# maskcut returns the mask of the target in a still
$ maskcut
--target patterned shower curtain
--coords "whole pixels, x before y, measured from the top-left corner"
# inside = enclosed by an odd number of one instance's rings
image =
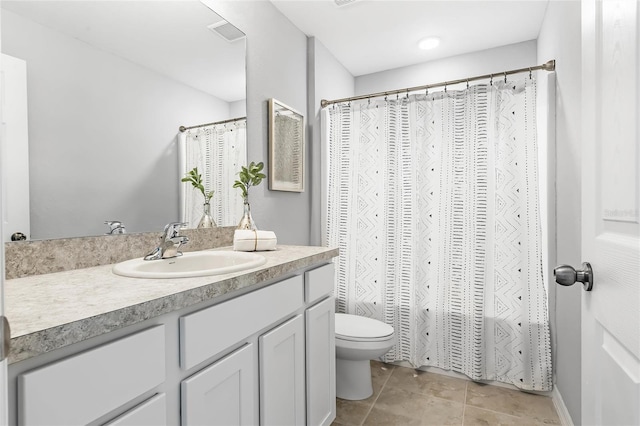
[[[473,380],[497,380],[528,390],[550,390],[553,385],[546,291],[543,283],[537,169],[535,80],[475,85],[463,90],[408,96],[391,100],[372,100],[336,105],[323,110],[328,161],[325,243],[341,250],[336,262],[336,285],[337,311],[372,317],[394,326],[398,342],[386,356],[386,361],[408,360],[414,366],[433,366],[465,374]]]
[[[241,167],[247,163],[246,143],[246,118],[229,123],[217,124],[188,130],[179,136],[181,176],[196,166],[203,177],[205,189],[215,191],[210,203],[212,216],[218,226],[230,226],[237,225],[244,212],[243,201],[237,189],[233,188],[233,184]],[[181,221],[188,222],[190,228],[195,228],[202,217],[204,199],[201,193],[193,189],[190,184],[181,183]]]

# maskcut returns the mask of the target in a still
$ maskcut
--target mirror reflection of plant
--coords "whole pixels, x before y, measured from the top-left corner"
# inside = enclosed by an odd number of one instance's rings
[[[242,196],[245,202],[248,202],[248,194],[251,186],[258,186],[266,176],[262,171],[264,167],[263,162],[256,163],[252,161],[247,167],[243,166],[238,174],[240,180],[236,180],[233,186],[235,188],[240,188],[242,192]]]
[[[184,178],[181,179],[181,182],[190,182],[194,188],[200,190],[203,195],[205,200],[205,204],[208,204],[214,193],[214,191],[206,191],[202,179],[202,175],[198,173],[197,167],[195,167],[187,173]]]

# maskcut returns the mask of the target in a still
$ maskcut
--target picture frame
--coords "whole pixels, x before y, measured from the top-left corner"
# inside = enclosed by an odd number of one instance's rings
[[[305,123],[304,116],[294,109],[271,97],[268,102],[269,126],[269,189],[275,191],[304,192],[305,158]]]

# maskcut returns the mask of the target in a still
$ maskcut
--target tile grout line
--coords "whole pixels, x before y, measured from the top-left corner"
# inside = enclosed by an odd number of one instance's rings
[[[396,367],[394,366],[391,371],[391,372],[384,381],[377,396],[375,398],[368,410],[362,421],[360,422],[359,426],[362,426],[367,419],[376,403],[383,391],[388,381],[395,370]],[[387,368],[388,370],[388,367],[384,367]]]
[[[469,406],[475,409],[476,409],[489,412],[519,419],[531,419],[531,417],[524,415],[516,415],[507,413],[502,411],[498,411],[486,408],[473,405],[470,404]],[[545,423],[543,422],[545,421],[541,420],[533,419],[537,422],[540,422]],[[465,407],[466,409],[466,405],[465,403]]]
[[[463,409],[461,421],[461,426],[464,426],[465,415],[466,411],[467,403],[467,396],[469,384],[469,383],[468,379],[465,385],[465,389],[463,405]]]

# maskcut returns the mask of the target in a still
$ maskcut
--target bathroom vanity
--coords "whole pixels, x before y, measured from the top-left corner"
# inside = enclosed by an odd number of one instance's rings
[[[128,278],[113,274],[109,265],[8,280],[5,285],[7,314],[12,326],[12,346],[9,358],[9,424],[28,425],[248,425],[281,425],[290,424],[329,425],[335,417],[335,362],[333,285],[334,271],[331,261],[338,250],[319,247],[279,246],[277,251],[260,253],[268,260],[264,265],[248,270],[217,276],[165,279]]]

